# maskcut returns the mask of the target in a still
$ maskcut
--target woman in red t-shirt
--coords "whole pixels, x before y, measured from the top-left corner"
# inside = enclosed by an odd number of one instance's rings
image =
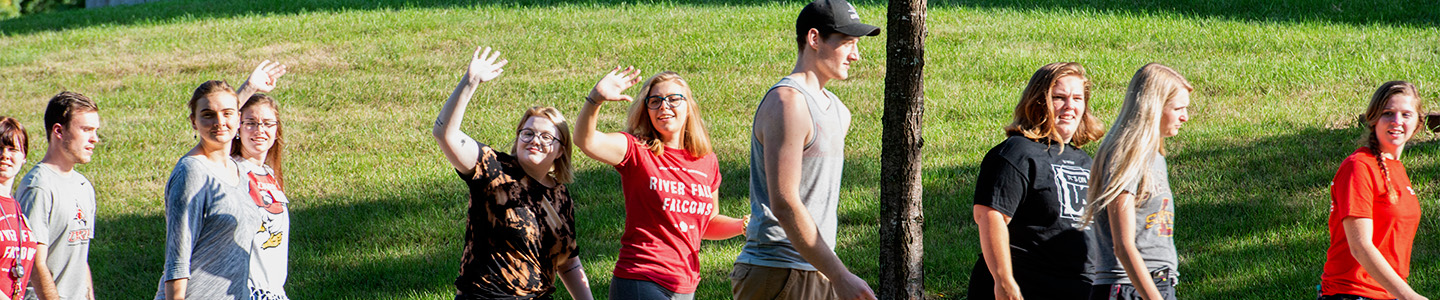
[[[1343,161],[1331,185],[1332,202],[1328,224],[1331,237],[1321,281],[1320,299],[1427,299],[1414,291],[1407,283],[1411,249],[1420,218],[1421,209],[1404,167],[1399,159],[1406,143],[1419,127],[1422,102],[1412,84],[1402,81],[1392,81],[1384,84],[1374,93],[1364,116],[1367,130],[1360,143],[1361,147]]]
[[[639,82],[639,70],[632,67],[621,70],[617,67],[598,82],[587,97],[577,119],[575,144],[589,157],[615,167],[620,174],[626,209],[626,225],[610,291],[610,299],[692,299],[699,282],[699,246],[702,239],[727,239],[743,233],[748,217],[737,219],[718,214],[716,202],[721,179],[717,160],[712,150],[700,111],[687,83],[677,73],[666,71],[649,78],[639,91],[640,101],[620,93]],[[598,132],[596,125],[600,104],[611,101],[631,101],[625,132]]]
[[[0,234],[0,263],[0,273],[6,273],[6,276],[0,276],[0,299],[22,299],[29,277],[36,251],[37,243],[33,238],[27,223],[20,212],[19,204],[12,196],[12,183],[25,162],[25,158],[28,152],[28,136],[19,122],[13,118],[0,116],[0,232],[15,232],[18,228],[19,234]]]

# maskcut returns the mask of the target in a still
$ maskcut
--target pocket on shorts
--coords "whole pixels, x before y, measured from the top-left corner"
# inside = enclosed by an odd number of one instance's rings
[[[737,263],[733,265],[732,271],[729,274],[729,279],[733,282],[738,282],[742,281],[747,277],[749,272],[753,266],[748,264]]]

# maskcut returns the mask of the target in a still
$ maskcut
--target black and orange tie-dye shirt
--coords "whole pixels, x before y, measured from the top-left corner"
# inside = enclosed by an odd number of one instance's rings
[[[546,299],[555,291],[554,282],[562,263],[578,255],[572,199],[565,186],[546,187],[525,174],[515,157],[481,144],[481,153],[477,164],[470,174],[456,170],[469,188],[470,200],[460,272],[455,284],[462,298],[503,299]]]

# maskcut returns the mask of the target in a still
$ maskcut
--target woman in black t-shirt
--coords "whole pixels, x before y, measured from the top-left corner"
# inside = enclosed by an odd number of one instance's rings
[[[988,152],[981,164],[974,199],[973,214],[979,230],[982,253],[972,272],[968,299],[1037,299],[1086,299],[1094,276],[1089,261],[1090,245],[1094,242],[1091,234],[1074,226],[1084,206],[1091,158],[1077,147],[1101,138],[1104,133],[1099,120],[1093,116],[1089,108],[1090,84],[1080,63],[1067,62],[1044,65],[1032,76],[1015,109],[1013,122],[1004,128],[1008,138]]]
[[[466,73],[441,110],[432,132],[449,162],[469,188],[470,199],[460,273],[455,282],[458,299],[548,299],[555,290],[553,283],[557,273],[573,298],[587,300],[592,298],[578,254],[573,213],[573,202],[564,184],[573,181],[570,130],[562,114],[553,107],[535,107],[527,110],[517,126],[512,154],[504,153],[478,142],[459,130],[465,109],[477,86],[500,75],[507,60],[499,60],[499,53],[477,48]]]

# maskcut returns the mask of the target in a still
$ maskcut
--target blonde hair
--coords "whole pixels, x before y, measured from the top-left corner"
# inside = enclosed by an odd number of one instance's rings
[[[1376,135],[1376,126],[1384,112],[1384,108],[1392,98],[1398,95],[1412,96],[1416,101],[1415,108],[1417,112],[1423,112],[1423,102],[1419,96],[1416,87],[1412,84],[1405,81],[1390,81],[1381,85],[1372,96],[1364,116],[1364,120],[1366,127],[1365,135],[1358,140],[1358,144],[1369,149],[1376,158],[1383,178],[1389,203],[1394,203],[1398,201],[1398,196],[1392,185],[1388,168],[1385,164],[1386,158],[1380,150],[1379,141]],[[1424,121],[1422,116],[1415,125],[1418,130]]]
[[[1054,110],[1050,101],[1052,87],[1062,78],[1069,76],[1077,76],[1083,81],[1085,106],[1079,125],[1071,140],[1071,145],[1080,146],[1099,139],[1105,135],[1099,120],[1094,117],[1090,108],[1091,92],[1091,83],[1085,74],[1083,66],[1074,62],[1058,62],[1044,65],[1034,73],[1022,93],[1021,98],[1014,111],[1012,123],[1004,127],[1004,131],[1010,136],[1021,135],[1032,140],[1057,139]]]
[[[524,124],[532,117],[544,117],[554,123],[558,131],[556,138],[556,149],[561,155],[554,160],[550,173],[561,184],[573,183],[574,171],[571,154],[572,140],[569,126],[563,114],[557,109],[553,107],[548,107],[535,106],[525,111],[516,126],[517,137],[511,152],[516,153],[520,145],[518,132],[524,129]]]
[[[1087,201],[1079,225],[1086,226],[1094,220],[1095,216],[1123,193],[1127,183],[1139,181],[1139,185],[1133,193],[1137,198],[1144,194],[1150,179],[1150,163],[1156,154],[1165,154],[1160,125],[1164,107],[1182,88],[1193,92],[1193,87],[1174,69],[1155,63],[1150,63],[1140,68],[1129,83],[1122,106],[1107,136],[1100,145],[1092,162]],[[1136,199],[1137,206],[1147,199]]]
[[[680,86],[686,99],[685,108],[687,112],[686,122],[683,127],[680,138],[684,149],[688,151],[692,157],[698,158],[712,154],[713,152],[701,112],[698,99],[694,98],[688,84],[678,73],[671,71],[665,71],[650,77],[640,89],[635,101],[630,106],[625,131],[634,136],[655,155],[663,155],[665,148],[659,133],[655,128],[651,120],[645,98],[651,96],[650,93],[655,85],[666,82],[674,82]]]

